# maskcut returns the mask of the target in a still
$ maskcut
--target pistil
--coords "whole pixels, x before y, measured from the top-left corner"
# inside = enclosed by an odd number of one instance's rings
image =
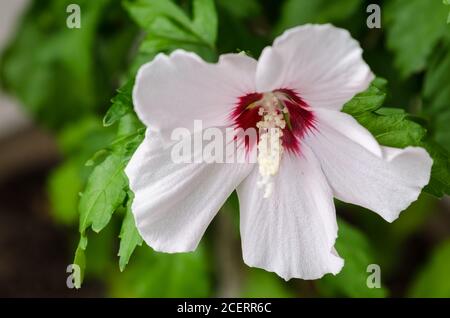
[[[281,161],[283,150],[282,138],[283,136],[283,131],[286,127],[286,122],[285,118],[287,114],[287,110],[283,103],[279,100],[275,94],[271,93],[266,93],[260,103],[259,114],[262,120],[258,122],[256,126],[259,130],[258,155],[258,162],[260,177],[261,177],[257,184],[258,187],[264,188],[264,198],[268,198],[272,194],[273,188],[273,177],[278,173]]]
[[[248,129],[258,129],[258,141],[239,136],[235,137],[245,146],[245,150],[249,153],[253,146],[257,146],[257,159],[260,178],[258,182],[259,187],[264,188],[264,197],[266,198],[270,196],[273,190],[273,180],[279,170],[283,155],[288,155],[301,156],[301,142],[304,136],[311,130],[316,129],[314,115],[310,108],[295,91],[287,88],[282,88],[271,92],[261,93],[256,92],[247,94],[239,97],[238,101],[230,116],[234,128],[245,131]]]

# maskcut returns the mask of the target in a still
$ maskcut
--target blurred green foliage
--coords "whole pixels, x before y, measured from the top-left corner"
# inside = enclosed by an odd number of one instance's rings
[[[34,1],[22,21],[17,35],[2,57],[2,83],[8,91],[16,95],[39,122],[52,128],[62,128],[90,113],[100,113],[105,110],[113,90],[111,88],[117,85],[118,78],[126,65],[127,55],[137,30],[122,10],[119,1],[108,0],[88,1],[77,1],[83,9],[82,28],[75,31],[66,27],[66,7],[72,2],[68,0],[58,1],[47,1]]]
[[[339,227],[339,236],[336,245],[336,250],[338,250],[341,256],[345,261],[345,265],[341,272],[335,277],[328,275],[318,281],[318,287],[322,296],[355,297],[383,297],[387,296],[388,292],[382,285],[381,288],[367,288],[367,280],[369,275],[367,271],[368,264],[376,264],[373,251],[370,243],[363,233],[342,220],[338,223]]]
[[[385,22],[388,26],[387,31],[387,45],[395,54],[395,63],[403,78],[415,72],[421,71],[425,69],[429,57],[436,45],[448,29],[448,27],[445,23],[447,14],[442,2],[436,1],[410,0],[406,6],[403,0],[395,0],[387,2],[386,7]]]
[[[164,254],[153,252],[147,247],[138,250],[136,254],[136,261],[129,265],[129,268],[119,275],[110,280],[112,296],[123,297],[208,297],[212,293],[209,269],[209,264],[205,250],[200,246],[195,253],[177,254]]]
[[[409,293],[409,297],[441,297],[448,298],[450,293],[450,280],[445,279],[448,275],[448,265],[450,262],[450,240],[447,240],[435,249],[429,261],[418,274],[413,284]]]
[[[292,281],[287,283],[272,273],[243,267],[239,297],[307,297],[311,296],[382,297],[393,295],[450,297],[448,268],[450,257],[448,241],[437,244],[425,265],[414,259],[409,265],[413,268],[405,274],[403,268],[410,259],[406,252],[414,249],[414,238],[427,228],[429,220],[439,214],[437,200],[428,194],[440,197],[450,193],[450,80],[450,26],[447,22],[448,8],[441,0],[381,1],[382,29],[366,28],[367,7],[372,1],[348,0],[191,0],[114,0],[78,1],[82,14],[82,29],[68,29],[65,24],[67,0],[35,0],[23,17],[15,37],[2,55],[0,73],[3,89],[18,97],[37,122],[55,133],[64,160],[49,177],[48,188],[54,220],[72,231],[79,224],[80,239],[74,261],[85,269],[86,277],[103,280],[111,296],[138,297],[215,296],[221,288],[215,267],[218,247],[210,232],[196,253],[174,255],[157,253],[144,245],[136,229],[130,207],[133,196],[123,169],[142,139],[145,130],[133,111],[131,93],[137,68],[161,52],[168,53],[179,48],[195,52],[208,61],[215,61],[221,53],[244,51],[257,58],[262,49],[287,28],[306,23],[331,23],[348,29],[363,45],[366,59],[378,76],[369,89],[354,97],[343,109],[373,133],[381,144],[397,147],[413,145],[426,147],[434,159],[432,179],[424,194],[392,225],[386,224],[371,212],[339,203],[337,207],[343,218],[339,222],[339,237],[335,246],[347,263],[338,276],[327,275],[316,282]],[[369,289],[366,284],[368,264],[381,264],[383,288]],[[237,227],[238,205],[234,194],[224,207]],[[398,287],[394,277],[405,276],[402,287]],[[117,90],[109,108],[109,101]]]

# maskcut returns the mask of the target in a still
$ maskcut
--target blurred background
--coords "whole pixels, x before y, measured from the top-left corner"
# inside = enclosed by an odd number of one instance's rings
[[[425,193],[394,224],[388,224],[375,214],[354,206],[337,203],[340,226],[337,249],[346,261],[345,269],[336,277],[329,275],[318,281],[293,280],[286,282],[271,273],[246,267],[241,257],[237,199],[233,194],[210,226],[196,253],[173,255],[155,253],[144,244],[137,246],[125,270],[120,271],[118,254],[124,209],[119,206],[108,225],[99,234],[91,233],[85,255],[86,271],[82,289],[68,289],[66,267],[73,262],[78,242],[79,199],[95,166],[102,162],[103,149],[117,145],[117,129],[110,118],[127,103],[125,94],[120,93],[113,102],[117,109],[103,119],[118,88],[126,90],[137,68],[159,52],[167,52],[178,47],[193,50],[208,60],[214,60],[220,53],[244,51],[255,57],[285,29],[306,23],[331,23],[349,30],[362,45],[366,60],[376,75],[388,80],[385,106],[401,108],[412,114],[417,122],[426,124],[430,138],[442,147],[442,154],[450,151],[450,29],[448,22],[450,7],[447,0],[402,0],[380,1],[342,0],[215,0],[218,22],[218,34],[215,43],[187,38],[180,27],[191,22],[192,0],[171,1],[176,10],[159,0],[118,1],[114,0],[77,1],[55,0],[0,0],[0,217],[0,297],[202,297],[220,296],[277,297],[450,297],[450,198],[445,195],[441,198]],[[77,3],[81,9],[81,29],[67,28],[67,5]],[[367,28],[367,6],[375,3],[381,7],[381,28]],[[367,288],[368,264],[378,264],[381,269],[382,288]],[[441,183],[449,185],[450,163],[445,156],[447,169],[441,172]],[[187,18],[178,23],[172,23],[180,12]],[[133,129],[139,132],[140,125],[134,123]]]

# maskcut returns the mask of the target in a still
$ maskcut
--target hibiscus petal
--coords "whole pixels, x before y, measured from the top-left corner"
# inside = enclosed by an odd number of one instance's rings
[[[255,91],[255,85],[254,81],[257,61],[243,54],[230,54],[222,55],[217,64],[207,63],[194,53],[189,53],[178,49],[169,56],[160,54],[151,62],[141,67],[138,73],[133,93],[133,100],[138,117],[149,127],[161,133],[164,141],[169,141],[172,130],[178,127],[189,128],[192,132],[194,120],[202,120],[204,128],[226,125],[229,116],[239,97]]]
[[[301,157],[285,153],[281,163],[280,170],[274,180],[274,190],[269,198],[263,198],[264,191],[255,187],[259,177],[258,169],[254,170],[241,184],[238,188],[241,216],[241,230],[243,257],[246,264],[272,271],[287,280],[291,278],[316,279],[327,273],[337,274],[343,266],[343,260],[339,257],[334,249],[334,245],[337,234],[337,225],[332,192],[321,170],[319,163],[310,149],[304,145]]]
[[[338,110],[357,93],[365,90],[373,79],[373,75],[368,66],[362,59],[362,50],[357,41],[353,39],[348,31],[341,29],[329,25],[306,25],[294,28],[287,31],[275,40],[273,46],[265,48],[258,62],[256,77],[256,84],[258,91],[270,91],[281,88],[287,88],[295,90],[303,100],[313,107],[323,107]]]
[[[422,148],[416,147],[409,147],[405,149],[399,149],[387,147],[375,147],[376,141],[371,134],[349,115],[339,112],[326,110],[316,111],[317,131],[314,135],[309,135],[305,141],[313,150],[320,161],[324,172],[333,190],[335,197],[342,201],[362,206],[374,211],[390,222],[398,218],[399,214],[418,198],[423,187],[429,182],[432,164],[432,160],[428,153]]]
[[[134,155],[126,168],[126,173],[129,179],[130,187],[135,196],[132,206],[132,210],[136,221],[137,229],[147,244],[155,250],[170,253],[191,251],[195,250],[208,225],[225,201],[243,179],[250,173],[252,165],[246,164],[212,163],[174,163],[171,156],[172,147],[164,148],[161,138],[156,134],[148,130],[147,136]]]

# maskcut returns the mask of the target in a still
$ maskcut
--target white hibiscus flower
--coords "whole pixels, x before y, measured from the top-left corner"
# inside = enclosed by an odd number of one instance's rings
[[[141,68],[137,76],[133,97],[136,112],[148,128],[145,139],[132,158],[126,170],[135,197],[132,207],[138,230],[148,245],[157,251],[172,253],[194,251],[208,225],[232,192],[237,189],[240,205],[240,228],[244,262],[250,266],[272,271],[287,280],[291,278],[316,279],[327,273],[338,274],[344,263],[334,248],[338,231],[333,197],[374,211],[390,223],[418,197],[423,187],[429,182],[432,160],[424,149],[413,147],[398,149],[380,146],[371,134],[349,115],[339,111],[357,93],[366,89],[374,76],[362,58],[362,49],[347,31],[328,25],[307,25],[291,29],[275,40],[273,46],[264,49],[259,60],[240,54],[228,54],[221,56],[217,64],[207,63],[194,54],[179,50],[168,56],[161,54]],[[194,130],[194,120],[202,120],[203,127],[274,128],[278,133],[268,146],[278,142],[282,149],[277,157],[264,147],[245,144],[241,151],[258,151],[258,162],[233,164],[207,163],[176,164],[171,159],[171,132],[178,127]],[[272,137],[262,134],[258,141]],[[262,183],[267,187],[264,191],[257,187]]]

